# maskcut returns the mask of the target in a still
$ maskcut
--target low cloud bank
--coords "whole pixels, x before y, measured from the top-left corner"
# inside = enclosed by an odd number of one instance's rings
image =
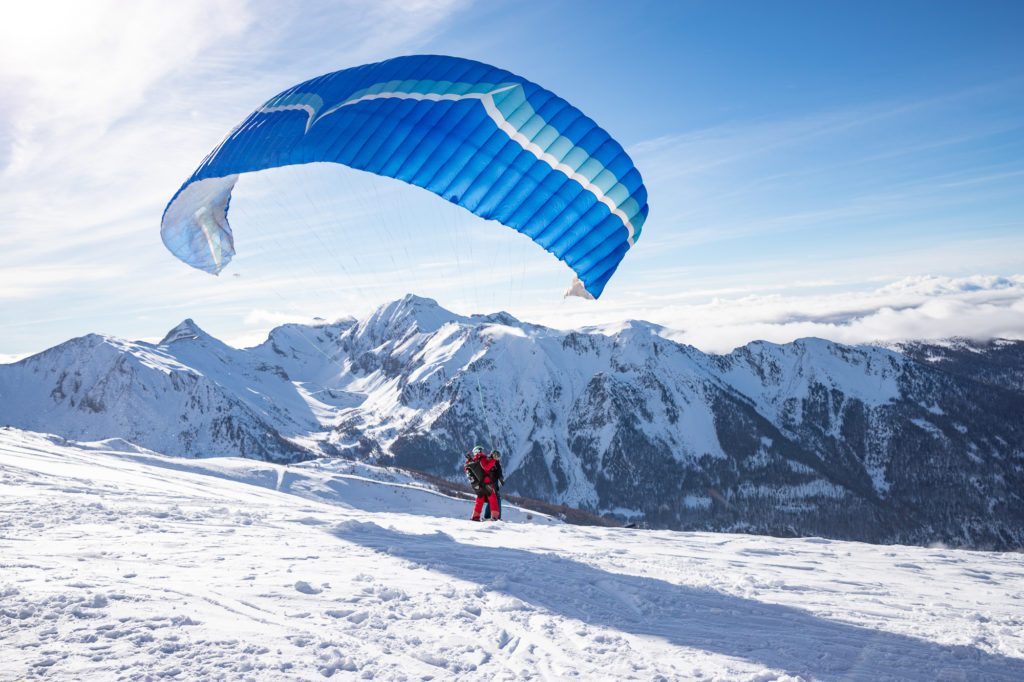
[[[832,294],[750,295],[734,298],[716,298],[707,303],[671,306],[656,320],[678,331],[665,331],[666,336],[709,352],[724,353],[754,340],[787,343],[799,338],[813,336],[853,345],[906,340],[932,340],[961,337],[983,340],[995,338],[1024,339],[1024,274],[1007,277],[977,275],[963,278],[928,276],[908,277],[872,290]]]
[[[874,344],[908,340],[934,340],[962,337],[985,341],[993,338],[1024,339],[1024,274],[1006,277],[977,275],[968,277],[912,276],[879,286],[862,284],[854,288],[836,283],[793,284],[782,293],[751,294],[738,292],[693,302],[693,291],[680,293],[678,298],[662,297],[653,303],[634,302],[596,311],[591,302],[569,301],[559,308],[511,310],[521,320],[562,329],[589,328],[613,333],[622,323],[608,321],[609,311],[613,311],[614,318],[645,320],[663,325],[662,336],[697,347],[704,352],[725,353],[757,339],[783,344],[805,337],[818,337],[850,345]],[[262,344],[271,328],[286,323],[312,324],[323,320],[306,311],[285,312],[265,309],[252,309],[243,322],[248,329],[222,337],[237,348]],[[466,314],[488,311],[479,306],[453,306],[449,301],[439,300],[441,305]],[[366,312],[347,309],[345,313],[362,317]]]

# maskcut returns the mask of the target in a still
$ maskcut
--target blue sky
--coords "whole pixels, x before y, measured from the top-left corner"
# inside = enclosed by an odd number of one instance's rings
[[[675,337],[706,350],[725,351],[756,337],[781,342],[809,334],[851,343],[900,338],[969,335],[1024,338],[1024,46],[1024,4],[1017,2],[524,2],[441,0],[410,2],[102,2],[34,3],[5,12],[0,45],[0,355],[22,356],[89,332],[155,340],[186,316],[229,343],[256,344],[278,322],[361,313],[411,290],[460,313],[507,310],[522,319],[562,327],[646,318],[676,330]],[[418,189],[338,168],[295,168],[241,180],[231,208],[239,255],[222,277],[215,278],[178,263],[159,242],[159,218],[170,196],[227,131],[274,94],[312,75],[415,52],[451,54],[496,64],[548,87],[594,118],[628,149],[647,183],[652,211],[643,235],[597,303],[560,298],[570,274],[566,267],[513,231],[478,219]]]

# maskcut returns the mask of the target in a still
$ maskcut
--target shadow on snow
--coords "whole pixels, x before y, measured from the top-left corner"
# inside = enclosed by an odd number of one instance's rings
[[[611,572],[549,553],[541,554],[518,549],[463,544],[440,532],[430,535],[408,534],[369,523],[349,522],[331,529],[332,535],[518,599],[537,608],[592,625],[635,635],[660,637],[673,644],[737,658],[791,674],[823,679],[896,679],[915,680],[957,679],[1024,680],[1024,660],[993,654],[968,646],[946,646],[920,639],[826,619],[800,609],[674,584],[661,580]]]

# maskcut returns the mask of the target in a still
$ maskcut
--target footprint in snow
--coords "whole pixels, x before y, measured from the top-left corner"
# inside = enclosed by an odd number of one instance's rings
[[[297,581],[294,586],[295,589],[301,593],[313,595],[322,593],[322,589],[314,587],[305,581]]]

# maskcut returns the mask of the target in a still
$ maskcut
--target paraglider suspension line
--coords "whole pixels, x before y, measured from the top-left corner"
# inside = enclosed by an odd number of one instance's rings
[[[486,407],[486,403],[483,399],[481,384],[478,371],[476,374],[476,378],[478,389],[478,395],[480,402],[482,411],[483,411],[488,430],[488,436],[492,452],[495,449],[490,421],[489,412]]]

